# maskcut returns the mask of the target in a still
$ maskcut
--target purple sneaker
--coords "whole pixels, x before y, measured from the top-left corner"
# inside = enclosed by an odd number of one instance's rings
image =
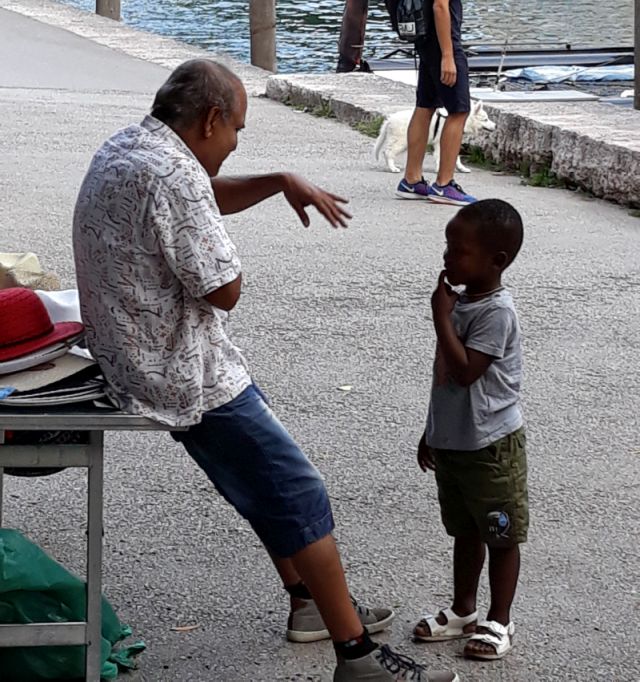
[[[461,206],[465,206],[476,202],[477,198],[465,193],[461,186],[453,180],[446,185],[441,186],[435,183],[431,184],[428,188],[429,193],[428,198],[431,202]]]
[[[395,192],[396,196],[400,198],[413,200],[418,199],[426,200],[429,199],[430,187],[428,183],[422,177],[421,180],[415,183],[409,183],[405,178],[400,182]]]

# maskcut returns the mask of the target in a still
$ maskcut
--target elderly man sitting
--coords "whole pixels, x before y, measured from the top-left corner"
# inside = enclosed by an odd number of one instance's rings
[[[260,390],[252,381],[246,361],[224,332],[227,313],[237,304],[241,291],[241,267],[237,252],[224,227],[221,215],[238,212],[282,191],[305,225],[310,223],[305,208],[313,205],[334,227],[345,226],[349,216],[341,199],[289,173],[239,178],[217,177],[221,164],[236,147],[238,132],[244,128],[248,97],[240,80],[224,66],[204,60],[193,60],[178,67],[156,94],[151,116],[113,135],[95,154],[79,193],[74,218],[74,247],[79,294],[88,343],[107,380],[110,398],[122,409],[186,430],[173,432],[223,496],[247,519],[268,551],[292,600],[287,635],[293,641],[309,642],[332,637],[338,657],[335,681],[455,680],[453,673],[431,675],[411,660],[371,641],[369,634],[387,628],[395,614],[388,608],[369,609],[352,601],[332,532],[334,525],[328,496],[321,476],[273,414]]]

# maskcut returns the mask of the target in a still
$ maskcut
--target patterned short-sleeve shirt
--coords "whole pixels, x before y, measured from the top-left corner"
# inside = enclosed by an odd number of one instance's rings
[[[244,357],[228,338],[225,329],[228,314],[207,302],[204,296],[236,279],[242,270],[236,250],[223,225],[208,174],[179,136],[162,122],[148,115],[140,125],[133,125],[112,135],[95,154],[80,190],[74,215],[73,242],[82,317],[87,330],[87,342],[107,381],[109,397],[122,409],[173,426],[188,426],[199,422],[203,413],[235,399],[251,382]]]

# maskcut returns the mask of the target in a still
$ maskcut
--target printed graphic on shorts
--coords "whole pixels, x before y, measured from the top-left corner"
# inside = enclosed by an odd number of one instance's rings
[[[504,511],[492,511],[487,514],[489,536],[490,535],[493,539],[509,539],[509,533],[511,526],[510,516]]]

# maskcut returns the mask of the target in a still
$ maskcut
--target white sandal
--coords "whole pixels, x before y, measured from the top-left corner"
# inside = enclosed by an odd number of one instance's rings
[[[434,615],[426,613],[413,630],[413,636],[416,641],[427,642],[437,642],[470,637],[474,632],[464,632],[465,627],[477,621],[477,611],[465,616],[461,617],[454,613],[449,607],[439,612],[447,619],[444,625],[439,623]],[[428,627],[431,634],[426,636],[418,634],[415,630],[420,627]]]
[[[513,647],[513,641],[515,630],[513,622],[505,626],[495,621],[482,621],[477,625],[477,629],[483,629],[485,632],[477,632],[471,636],[469,642],[465,647],[464,654],[466,657],[484,660],[498,660],[504,657]],[[493,654],[487,653],[468,652],[468,647],[471,642],[481,642],[489,645],[496,651]]]

